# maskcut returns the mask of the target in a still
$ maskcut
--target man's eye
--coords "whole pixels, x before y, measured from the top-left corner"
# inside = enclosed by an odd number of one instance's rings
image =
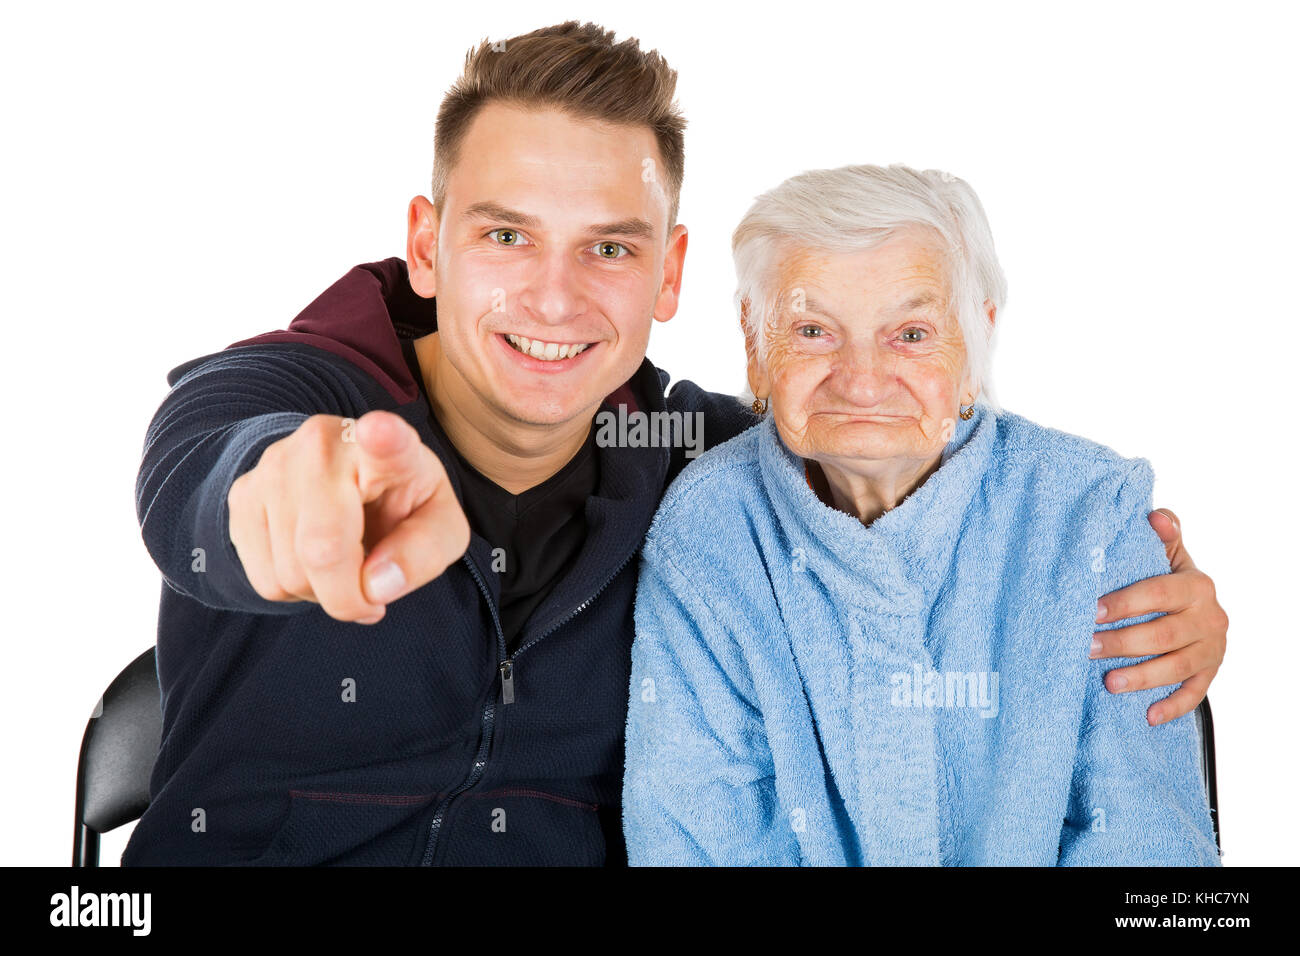
[[[820,326],[813,325],[803,325],[797,329],[797,333],[803,337],[812,338],[821,337],[823,332]]]
[[[489,231],[488,235],[498,237],[496,241],[501,244],[506,245],[511,245],[520,244],[521,237],[515,230],[508,228],[500,228]]]
[[[925,330],[917,328],[910,328],[903,331],[902,336],[905,341],[912,342],[918,342],[924,339],[926,335]]]
[[[612,259],[617,259],[625,256],[619,253],[619,249],[624,254],[630,254],[630,250],[626,247],[619,243],[611,241],[604,241],[597,244],[593,248],[597,250],[597,255],[603,258]]]

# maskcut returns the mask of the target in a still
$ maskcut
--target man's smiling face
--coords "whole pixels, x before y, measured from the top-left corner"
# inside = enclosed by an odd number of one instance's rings
[[[449,176],[441,217],[426,203],[437,229],[432,271],[412,259],[411,280],[417,293],[436,295],[439,347],[455,374],[490,412],[519,424],[556,425],[593,416],[603,398],[630,378],[643,361],[653,318],[666,322],[675,313],[686,241],[684,226],[668,230],[669,203],[654,133],[649,126],[616,125],[578,118],[553,108],[528,109],[491,101],[474,117]]]

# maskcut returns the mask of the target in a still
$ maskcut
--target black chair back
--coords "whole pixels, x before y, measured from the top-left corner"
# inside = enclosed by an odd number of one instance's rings
[[[1206,789],[1216,843],[1222,854],[1222,846],[1217,795],[1217,773],[1215,763],[1215,750],[1212,714],[1207,696],[1198,706],[1195,712],[1201,740],[1201,768],[1203,781]]]
[[[160,745],[162,727],[161,698],[156,669],[155,648],[151,647],[128,665],[108,687],[87,724],[80,751],[76,786],[73,867],[98,867],[100,835],[139,818],[150,804],[149,783]]]

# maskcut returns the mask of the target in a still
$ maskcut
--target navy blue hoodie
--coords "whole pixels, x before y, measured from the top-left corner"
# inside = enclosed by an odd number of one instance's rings
[[[496,612],[499,586],[486,540],[474,534],[466,555],[435,580],[390,605],[382,622],[371,626],[336,621],[311,602],[271,603],[252,590],[230,541],[225,498],[235,478],[255,466],[262,451],[316,413],[356,418],[375,408],[393,411],[412,424],[445,465],[452,455],[429,426],[430,409],[404,358],[401,342],[436,330],[435,302],[411,291],[403,258],[392,258],[352,268],[281,331],[250,338],[171,370],[170,391],[148,428],[135,494],[144,543],[164,576],[156,644],[164,733],[150,788],[151,802],[122,855],[122,865],[447,865],[492,864],[622,865],[621,790],[637,553],[666,486],[687,461],[683,447],[601,447],[599,488],[586,504],[588,535],[580,555],[528,620],[513,656],[507,653]],[[665,396],[668,376],[647,361],[602,407],[705,414],[705,447],[727,440],[757,420],[738,400],[681,381]],[[507,673],[514,701],[502,702]]]

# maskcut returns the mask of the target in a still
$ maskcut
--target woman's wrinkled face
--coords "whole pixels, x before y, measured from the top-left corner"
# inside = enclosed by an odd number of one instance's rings
[[[938,456],[953,433],[959,402],[973,400],[966,374],[966,352],[952,302],[949,279],[939,240],[925,229],[909,229],[871,249],[830,255],[799,253],[784,261],[780,278],[781,308],[759,333],[767,336],[766,356],[761,363],[751,350],[750,380],[756,394],[769,395],[776,426],[784,443],[799,456],[858,471],[871,469],[892,459],[927,461]]]

